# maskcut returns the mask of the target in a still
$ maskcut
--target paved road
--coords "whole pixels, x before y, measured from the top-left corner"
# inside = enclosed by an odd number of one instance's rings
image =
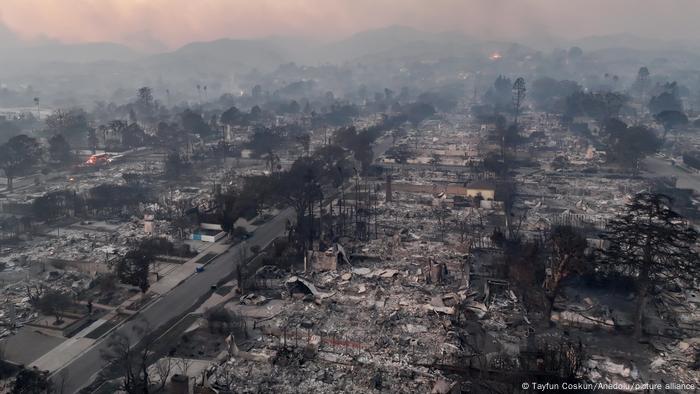
[[[644,167],[649,176],[667,176],[665,177],[673,176],[677,178],[677,187],[694,189],[696,192],[700,192],[700,174],[687,172],[680,168],[672,165],[666,160],[661,159],[657,157],[648,157],[643,162]]]
[[[209,291],[211,286],[233,273],[235,268],[240,262],[242,246],[248,248],[256,245],[263,248],[285,232],[287,220],[293,219],[294,211],[290,208],[283,211],[270,221],[257,229],[251,238],[244,243],[235,246],[209,263],[203,272],[194,275],[141,311],[136,319],[129,321],[117,328],[115,332],[128,336],[133,343],[138,342],[139,338],[134,331],[134,327],[145,322],[153,329],[159,328],[184,314],[193,307],[197,300]],[[100,351],[107,348],[107,341],[97,341],[96,344],[53,374],[56,381],[65,376],[65,393],[74,393],[90,383],[107,363],[100,357]]]
[[[210,290],[211,285],[234,273],[235,267],[239,264],[242,255],[250,255],[250,253],[241,253],[241,249],[257,246],[263,249],[276,238],[285,232],[287,220],[294,220],[295,216],[293,208],[287,208],[281,212],[273,219],[256,230],[252,237],[244,243],[235,246],[216,258],[206,266],[205,271],[192,276],[137,314],[138,318],[127,322],[115,329],[114,333],[118,333],[128,336],[133,344],[140,340],[133,328],[146,322],[151,329],[158,329],[184,314],[194,306],[196,302]],[[107,342],[102,340],[73,360],[61,369],[53,373],[54,381],[64,380],[64,392],[73,393],[88,385],[107,364],[100,356],[100,351],[107,348]],[[391,145],[391,138],[382,138],[374,146],[374,158],[381,156]]]

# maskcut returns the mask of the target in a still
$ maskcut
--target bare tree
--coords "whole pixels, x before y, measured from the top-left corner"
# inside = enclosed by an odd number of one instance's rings
[[[187,376],[192,363],[192,360],[188,358],[181,357],[176,360],[176,365],[178,365],[180,374]]]
[[[448,229],[449,225],[449,221],[450,213],[448,209],[444,207],[439,207],[434,210],[434,214],[437,219],[438,228],[440,235],[440,241],[444,242],[446,233]]]
[[[26,289],[27,297],[29,298],[30,302],[30,303],[34,303],[38,302],[41,297],[42,297],[44,293],[44,289],[43,287],[39,285],[35,285],[31,286],[30,285],[26,285]]]
[[[122,376],[122,380],[120,389],[130,394],[148,394],[151,383],[148,372],[149,362],[152,358],[153,354],[153,340],[147,339],[140,344],[138,338],[148,338],[149,330],[147,330],[147,325],[137,325],[133,327],[133,335],[128,335],[117,333],[113,334],[108,340],[108,347],[101,354],[102,358],[111,363],[117,372]]]
[[[160,359],[155,363],[155,371],[159,382],[158,391],[163,391],[165,388],[172,371],[172,359],[168,357]]]

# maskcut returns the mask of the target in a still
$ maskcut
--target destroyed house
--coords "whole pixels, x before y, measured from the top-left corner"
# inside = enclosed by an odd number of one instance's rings
[[[427,184],[395,183],[392,184],[392,192],[400,192],[438,195],[442,194],[449,197],[469,197],[473,198],[479,196],[486,200],[504,201],[510,192],[510,188],[508,184],[503,183],[490,180],[480,180],[465,184],[457,183],[451,183],[439,184],[435,183]]]
[[[332,271],[336,270],[339,264],[351,264],[344,249],[340,244],[336,244],[324,252],[316,250],[308,250],[306,260],[309,269],[313,271]]]

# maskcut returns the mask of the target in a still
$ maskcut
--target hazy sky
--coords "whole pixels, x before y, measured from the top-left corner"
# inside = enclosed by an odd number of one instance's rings
[[[25,40],[54,39],[66,42],[107,41],[119,42],[142,48],[175,47],[191,41],[211,40],[224,37],[241,38],[261,37],[273,35],[292,35],[318,38],[326,40],[344,37],[362,30],[400,24],[430,31],[459,30],[470,34],[499,39],[516,39],[523,36],[552,36],[568,38],[614,33],[628,33],[647,36],[659,35],[665,38],[683,38],[693,40],[700,36],[700,0],[0,0],[0,21],[17,36]]]

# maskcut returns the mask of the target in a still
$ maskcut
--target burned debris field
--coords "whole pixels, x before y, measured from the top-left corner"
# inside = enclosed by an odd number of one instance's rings
[[[665,36],[653,27],[621,26],[623,35],[603,22],[621,15],[673,14],[681,27],[687,21],[675,7],[611,8],[595,16],[570,2],[541,1],[526,12],[538,25],[505,23],[485,1],[406,2],[402,7],[425,16],[419,21],[385,12],[397,2],[382,0],[375,7],[303,0],[295,11],[273,0],[258,9],[241,0],[236,14],[226,2],[204,1],[196,11],[179,0],[161,2],[181,31],[163,28],[163,11],[128,0],[101,5],[81,0],[64,0],[95,17],[114,11],[114,19],[97,30],[81,12],[72,24],[49,2],[36,0],[43,26],[28,28],[23,4],[12,0],[0,16],[0,393],[359,393],[698,392],[700,373],[700,49],[669,26]],[[598,22],[564,32],[564,15],[579,13]],[[285,14],[300,24],[272,23]],[[700,7],[691,5],[686,13],[700,15]],[[232,14],[222,25],[218,13]]]

